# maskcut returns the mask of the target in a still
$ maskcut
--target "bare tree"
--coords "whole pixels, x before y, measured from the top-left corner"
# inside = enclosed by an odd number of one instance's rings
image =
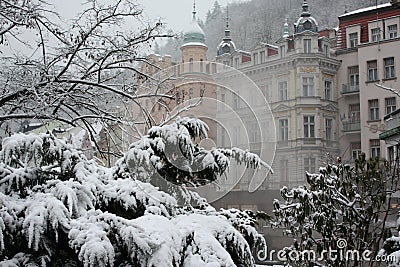
[[[72,126],[79,125],[86,128],[94,142],[92,123],[95,119],[107,125],[141,123],[137,121],[126,121],[127,116],[121,109],[131,107],[132,103],[140,108],[142,99],[155,95],[150,93],[137,95],[137,78],[152,79],[140,70],[140,63],[147,60],[140,55],[147,52],[156,38],[172,36],[164,28],[160,21],[151,22],[146,19],[140,6],[133,0],[119,0],[112,4],[103,5],[98,0],[89,0],[85,5],[85,10],[67,27],[56,22],[57,16],[48,5],[40,0],[23,0],[19,1],[0,1],[0,35],[2,39],[14,37],[36,49],[31,56],[1,56],[0,83],[0,127],[16,120],[26,120],[59,121]],[[23,30],[33,32],[37,37],[34,43],[19,33]],[[127,24],[137,30],[125,30]],[[171,96],[158,94],[160,98]]]

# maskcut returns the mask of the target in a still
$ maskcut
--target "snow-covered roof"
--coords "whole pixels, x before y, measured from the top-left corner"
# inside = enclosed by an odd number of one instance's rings
[[[191,46],[200,46],[207,47],[207,45],[203,43],[199,42],[189,42],[184,44],[180,47]]]
[[[339,18],[340,18],[356,14],[370,11],[382,8],[391,6],[391,3],[384,3],[386,4],[382,4],[369,7],[356,10],[349,12],[339,16]]]

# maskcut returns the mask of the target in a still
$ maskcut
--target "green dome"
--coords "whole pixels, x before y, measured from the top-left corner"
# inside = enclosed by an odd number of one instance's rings
[[[192,22],[187,26],[189,27],[185,30],[184,37],[184,43],[205,43],[205,36],[204,32],[197,22],[195,14],[194,13]]]

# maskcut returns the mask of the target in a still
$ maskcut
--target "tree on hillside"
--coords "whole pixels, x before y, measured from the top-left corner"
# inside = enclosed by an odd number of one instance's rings
[[[0,155],[0,266],[155,266],[254,266],[252,251],[256,246],[265,244],[264,238],[254,229],[257,214],[232,209],[217,211],[198,195],[185,188],[184,184],[191,184],[207,179],[214,180],[214,175],[220,175],[226,170],[229,156],[248,165],[257,166],[263,162],[253,154],[239,150],[215,149],[207,151],[196,146],[191,140],[204,136],[207,126],[199,120],[182,118],[171,124],[152,128],[147,135],[132,145],[124,157],[111,169],[100,166],[94,161],[87,160],[83,154],[75,150],[69,145],[49,134],[17,134],[5,139]],[[146,181],[155,171],[168,180],[176,180],[176,187],[182,197],[180,206],[176,196],[163,191]],[[184,171],[168,163],[163,155],[171,147],[176,147],[194,164],[186,163]],[[194,169],[190,171],[190,166],[202,166],[209,177],[196,176]]]
[[[84,11],[69,25],[63,25],[51,6],[40,0],[0,1],[0,34],[4,41],[4,45],[15,39],[25,44],[29,51],[27,55],[21,54],[13,56],[2,55],[0,74],[0,126],[8,125],[12,122],[23,120],[58,121],[73,126],[80,126],[88,129],[92,141],[95,141],[94,132],[91,126],[93,120],[102,121],[110,130],[115,123],[126,125],[132,123],[126,120],[127,114],[121,110],[130,110],[129,105],[142,106],[141,101],[152,94],[136,95],[136,82],[138,78],[151,79],[145,73],[141,73],[139,63],[147,60],[141,54],[147,52],[155,38],[169,36],[160,21],[147,21],[139,4],[133,0],[121,0],[103,5],[101,1],[91,0],[84,4]],[[34,40],[28,39],[32,34],[36,36]],[[160,99],[170,96],[158,95]],[[130,30],[125,30],[128,24]],[[1,51],[6,46],[0,46]]]
[[[320,169],[318,174],[307,173],[307,186],[290,189],[283,187],[280,192],[285,202],[274,200],[274,215],[273,226],[285,227],[285,234],[293,235],[296,239],[293,245],[287,248],[287,259],[294,266],[314,266],[316,259],[322,256],[323,260],[320,264],[332,266],[373,266],[377,263],[372,260],[365,263],[361,259],[361,253],[367,250],[372,251],[368,256],[372,259],[376,256],[382,243],[390,234],[388,230],[388,217],[391,211],[392,194],[396,191],[399,176],[397,168],[393,169],[390,165],[374,160],[366,160],[365,154],[362,154],[353,167],[343,163],[330,164]],[[295,252],[314,250],[317,256],[313,258],[301,257],[295,261],[289,255],[302,255]],[[352,251],[359,250],[360,258],[347,259],[338,255],[347,255],[345,251]],[[327,256],[329,251],[336,251],[331,258]]]

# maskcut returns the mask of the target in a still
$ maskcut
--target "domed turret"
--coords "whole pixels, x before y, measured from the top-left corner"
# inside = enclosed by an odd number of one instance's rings
[[[184,36],[184,44],[191,43],[205,43],[205,34],[204,32],[197,22],[195,6],[194,4],[193,17],[191,23],[190,23],[185,31]]]
[[[303,11],[300,17],[296,23],[295,24],[295,33],[301,33],[305,31],[309,31],[317,33],[318,31],[318,24],[316,20],[312,17],[309,11],[309,7],[307,2],[308,1],[304,0],[303,5],[302,4]]]
[[[229,23],[228,6],[227,8],[227,13],[226,24],[225,35],[222,42],[218,45],[217,50],[217,56],[220,56],[227,53],[228,54],[232,54],[235,50],[236,52],[236,47],[230,36]]]

